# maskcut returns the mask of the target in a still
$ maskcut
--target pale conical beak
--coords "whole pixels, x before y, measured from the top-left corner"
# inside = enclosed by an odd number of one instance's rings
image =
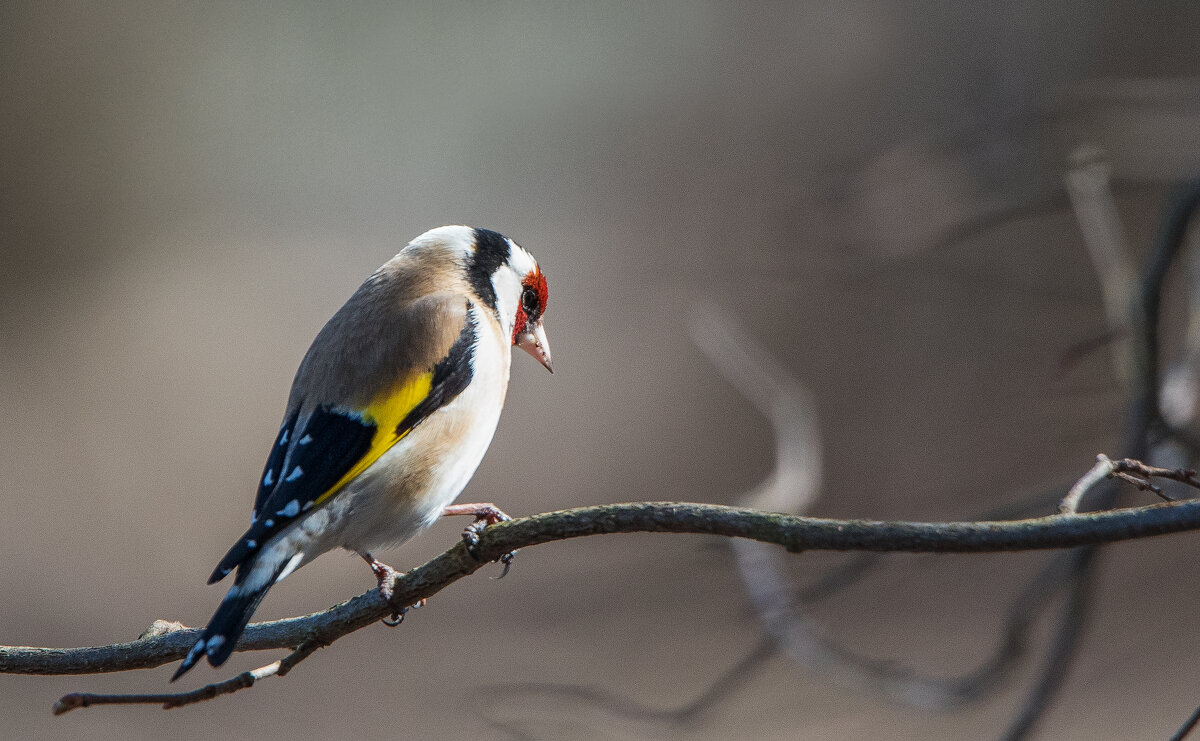
[[[549,371],[553,373],[550,350],[542,321],[540,317],[536,322],[532,322],[526,325],[526,330],[517,337],[516,345],[524,350],[539,362]]]

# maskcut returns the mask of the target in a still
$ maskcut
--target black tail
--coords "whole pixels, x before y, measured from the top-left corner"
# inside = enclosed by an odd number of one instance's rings
[[[206,657],[211,666],[217,667],[224,663],[233,652],[252,615],[266,594],[278,579],[285,566],[280,564],[261,585],[250,586],[258,581],[254,572],[264,566],[256,563],[229,591],[202,633],[170,680],[174,682],[196,664],[202,656]]]

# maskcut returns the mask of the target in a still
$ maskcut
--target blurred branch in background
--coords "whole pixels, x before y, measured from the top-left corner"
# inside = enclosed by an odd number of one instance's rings
[[[1122,447],[1126,458],[1142,459],[1150,452],[1153,435],[1160,443],[1166,427],[1160,405],[1159,392],[1161,381],[1159,371],[1161,304],[1166,277],[1184,244],[1187,228],[1200,199],[1200,178],[1179,186],[1167,209],[1161,229],[1146,262],[1135,299],[1129,302],[1130,322],[1133,334],[1130,347],[1130,369],[1122,376],[1129,381],[1129,404],[1124,425]],[[1087,615],[1097,548],[1090,546],[1071,552],[1070,557],[1069,596],[1043,665],[1043,670],[1021,710],[1002,738],[1011,741],[1027,738],[1056,697],[1066,676],[1069,664],[1077,650]],[[1098,249],[1092,248],[1091,252],[1102,280],[1113,282],[1119,258],[1097,259]],[[1112,485],[1100,488],[1094,505],[1100,509],[1112,508],[1119,494]],[[1182,436],[1176,435],[1174,440],[1195,451]],[[1118,287],[1105,297],[1110,299],[1120,294]],[[1116,318],[1116,312],[1108,311],[1110,322]],[[1104,190],[1092,190],[1093,195]]]
[[[996,649],[976,669],[954,678],[923,676],[904,666],[863,656],[834,642],[802,606],[838,593],[879,563],[878,555],[868,554],[829,574],[807,589],[797,590],[786,575],[785,555],[750,539],[732,541],[740,576],[766,634],[764,640],[697,697],[675,710],[653,710],[593,689],[575,686],[525,685],[519,691],[583,700],[630,719],[685,723],[721,700],[779,648],[806,669],[853,688],[925,709],[948,710],[982,698],[998,688],[1029,649],[1028,636],[1035,623],[1059,594],[1068,591],[1040,676],[1003,738],[1015,740],[1027,737],[1056,695],[1078,644],[1086,615],[1095,551],[1091,547],[1053,557],[1011,598]],[[1167,444],[1195,450],[1183,434],[1167,435],[1150,451],[1148,437],[1171,420],[1180,428],[1192,421],[1196,405],[1196,362],[1200,357],[1200,279],[1189,282],[1189,329],[1183,360],[1173,366],[1175,382],[1159,413],[1157,373],[1159,301],[1169,266],[1181,247],[1192,210],[1194,185],[1185,186],[1169,209],[1143,279],[1138,305],[1132,305],[1138,284],[1111,188],[1110,171],[1104,153],[1094,148],[1079,149],[1065,178],[1067,192],[1099,282],[1108,328],[1101,344],[1116,342],[1112,357],[1115,374],[1133,397],[1125,438],[1130,453],[1160,456]],[[739,500],[744,506],[804,515],[820,494],[821,442],[814,403],[803,386],[724,311],[706,303],[696,308],[689,329],[693,340],[732,387],[740,391],[773,426],[775,467],[761,484]],[[1129,458],[1114,462],[1101,454],[1099,462],[1068,491],[1059,508],[1065,514],[1075,514],[1084,495],[1104,479],[1119,478],[1169,499],[1150,479],[1156,477],[1194,486],[1193,471],[1147,466]],[[1105,485],[1097,495],[1102,509],[1114,505],[1117,490]],[[1059,490],[1036,498],[1038,507],[1064,494]],[[1200,260],[1193,260],[1188,278],[1199,269]]]
[[[804,668],[859,691],[880,695],[913,707],[945,711],[983,697],[999,685],[1027,649],[1026,637],[1036,618],[1058,591],[1065,574],[1061,557],[1055,557],[1013,598],[997,649],[976,668],[957,677],[930,677],[892,661],[869,658],[833,641],[815,619],[805,612],[802,605],[829,597],[847,587],[879,563],[878,557],[862,560],[819,581],[820,590],[797,590],[787,577],[783,555],[754,541],[735,540],[731,543],[742,580],[770,640]],[[761,485],[741,500],[744,505],[803,515],[819,494],[820,443],[814,404],[801,386],[725,314],[706,306],[691,325],[693,339],[728,382],[745,395],[772,424],[775,440],[775,468]],[[1039,507],[1046,497],[1038,496]]]
[[[1040,678],[1004,738],[1015,740],[1027,737],[1056,694],[1078,642],[1086,612],[1093,548],[1054,558],[1017,593],[1010,604],[998,649],[975,670],[955,679],[924,677],[889,662],[867,659],[834,644],[800,607],[777,554],[753,542],[734,542],[740,573],[769,638],[807,669],[823,673],[844,684],[915,706],[946,710],[983,697],[998,686],[1027,648],[1026,636],[1036,618],[1065,586],[1069,593]],[[1100,150],[1080,149],[1066,177],[1067,191],[1100,283],[1109,337],[1121,338],[1113,351],[1114,370],[1136,399],[1127,424],[1126,443],[1132,455],[1144,455],[1148,437],[1163,422],[1157,399],[1158,320],[1163,282],[1173,257],[1182,246],[1194,204],[1194,183],[1184,187],[1167,213],[1162,233],[1149,262],[1135,316],[1129,314],[1136,286],[1135,274],[1111,190],[1108,164]],[[820,448],[813,407],[796,382],[727,318],[709,310],[691,327],[694,340],[733,387],[741,390],[772,423],[776,444],[776,470],[744,502],[753,505],[765,499],[782,511],[803,513],[818,495]],[[1193,420],[1197,393],[1195,363],[1200,353],[1200,314],[1192,310],[1184,360],[1175,365],[1175,385],[1166,417],[1180,427]],[[1074,512],[1084,494],[1103,478],[1128,477],[1130,470],[1142,478],[1131,483],[1167,497],[1148,481],[1153,475],[1192,484],[1192,472],[1148,467],[1129,460],[1114,462],[1104,459],[1067,494],[1063,512]],[[836,576],[823,582],[825,592],[836,592],[877,562],[860,562],[843,578]],[[1112,487],[1104,487],[1100,508],[1112,507],[1116,494]],[[1200,288],[1192,288],[1190,308],[1200,307]],[[1135,338],[1127,338],[1131,322],[1141,330]],[[804,478],[787,474],[795,469],[809,472]],[[790,481],[792,489],[779,488],[781,481]],[[1129,343],[1137,340],[1136,356]]]
[[[1066,189],[1093,267],[1098,277],[1109,337],[1121,337],[1113,342],[1113,365],[1117,378],[1124,384],[1129,383],[1130,359],[1128,338],[1129,308],[1136,282],[1136,272],[1127,245],[1111,186],[1111,167],[1100,150],[1082,146],[1073,153],[1072,164],[1065,175]]]
[[[805,668],[859,691],[882,695],[917,708],[946,710],[982,696],[995,686],[1022,653],[1031,618],[1056,590],[1044,582],[1061,573],[1061,568],[1050,568],[1040,573],[1009,610],[1009,621],[996,654],[985,660],[979,668],[958,678],[925,677],[910,668],[864,656],[835,642],[803,607],[813,596],[828,597],[853,583],[880,560],[858,561],[853,568],[822,580],[819,594],[806,589],[808,599],[801,599],[786,575],[785,555],[752,540],[731,541],[740,576],[770,641]],[[801,385],[725,313],[707,305],[697,312],[690,328],[692,337],[725,379],[771,421],[775,442],[775,468],[763,483],[739,500],[745,506],[803,515],[819,495],[821,446],[814,402]]]

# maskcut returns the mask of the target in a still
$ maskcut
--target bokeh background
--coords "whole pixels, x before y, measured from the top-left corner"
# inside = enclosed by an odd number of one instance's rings
[[[0,643],[55,646],[101,644],[134,638],[157,617],[202,624],[224,591],[203,580],[242,528],[294,369],[315,332],[369,272],[427,227],[458,222],[498,229],[532,249],[549,275],[555,375],[516,357],[508,405],[493,446],[463,500],[494,500],[514,515],[608,501],[673,498],[733,504],[772,469],[771,426],[703,357],[686,331],[699,303],[715,304],[814,394],[824,446],[825,480],[816,515],[943,520],[966,517],[1082,474],[1099,451],[1115,452],[1124,394],[1103,348],[1063,368],[1069,349],[1106,333],[1099,287],[1062,182],[1071,154],[1086,146],[1107,159],[1128,244],[1144,253],[1171,182],[1200,171],[1200,7],[1191,2],[826,2],[52,3],[12,1],[0,8]],[[668,711],[688,703],[755,647],[762,636],[724,542],[698,537],[621,535],[526,549],[503,582],[480,575],[453,585],[398,629],[368,628],[313,656],[287,678],[189,709],[95,708],[52,719],[49,705],[64,691],[164,691],[171,669],[82,678],[0,677],[0,736],[33,739],[162,738],[990,738],[1000,734],[1037,668],[1028,660],[993,695],[949,714],[917,710],[771,657],[685,725],[623,712],[621,703],[529,690],[529,682],[581,686]],[[1196,538],[1184,536],[1112,547],[1104,556],[1085,644],[1040,738],[1165,738],[1200,701],[1194,625]],[[1005,604],[1044,555],[900,558],[816,610],[830,634],[866,654],[940,675],[969,670],[995,645]],[[258,618],[308,613],[367,590],[373,581],[356,556],[329,554],[274,589]],[[462,522],[445,523],[386,559],[407,568],[451,545]],[[795,556],[796,577],[810,580],[843,560],[833,554]],[[202,666],[184,684],[194,686],[275,658],[242,654],[217,675]]]

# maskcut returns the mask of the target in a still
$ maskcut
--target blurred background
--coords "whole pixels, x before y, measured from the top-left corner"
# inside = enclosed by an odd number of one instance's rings
[[[493,500],[514,515],[603,502],[654,499],[739,503],[775,466],[773,425],[692,339],[718,316],[811,394],[823,452],[820,496],[807,511],[827,517],[962,519],[1033,498],[1043,514],[1100,451],[1116,455],[1125,391],[1108,347],[1071,354],[1110,332],[1097,271],[1065,180],[1072,162],[1098,162],[1135,266],[1153,238],[1170,184],[1200,171],[1200,7],[1192,2],[568,3],[4,3],[0,8],[0,534],[0,644],[71,646],[132,640],[157,617],[202,625],[224,591],[203,581],[248,520],[254,489],[296,366],[316,331],[365,276],[423,230],[449,222],[499,229],[536,253],[548,277],[555,376],[517,356],[508,404],[493,446],[463,500]],[[724,540],[648,534],[587,539],[524,550],[503,582],[496,567],[451,586],[397,629],[367,628],[316,654],[286,678],[188,709],[94,708],[53,719],[49,706],[63,692],[164,692],[171,669],[77,678],[0,677],[1,736],[34,739],[159,738],[995,738],[1002,732],[1034,680],[1050,627],[1037,623],[1026,657],[987,696],[939,713],[771,652],[748,661],[764,635]],[[1196,538],[1180,536],[1116,546],[1104,552],[1083,646],[1038,738],[1165,738],[1200,701],[1200,650],[1194,634]],[[1046,554],[894,558],[811,610],[822,635],[886,665],[943,677],[971,671],[996,647],[1006,607]],[[314,612],[374,586],[358,557],[331,553],[271,591],[258,620]],[[452,544],[463,522],[453,521],[384,558],[398,568],[413,567]],[[788,558],[787,575],[803,585],[849,560],[813,553]],[[278,658],[241,653],[220,672],[193,671],[187,688]],[[711,697],[704,693],[742,661],[736,680]],[[699,712],[672,715],[701,697]]]

